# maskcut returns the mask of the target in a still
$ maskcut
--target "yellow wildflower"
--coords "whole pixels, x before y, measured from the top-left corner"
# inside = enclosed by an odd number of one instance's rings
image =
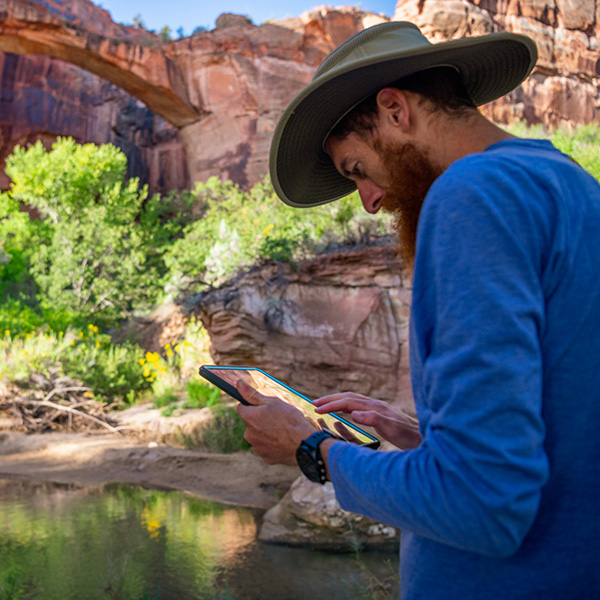
[[[6,331],[4,332],[6,336],[9,336],[11,332],[9,331],[11,330],[6,329],[8,330],[4,330]]]
[[[169,348],[166,353],[167,354],[165,355],[169,357],[174,355],[174,352]]]
[[[274,224],[270,224],[264,229],[263,234],[263,236],[267,236],[271,231],[274,227]]]
[[[143,367],[146,362],[146,360],[144,358],[140,358],[139,360],[139,364]]]
[[[156,352],[147,352],[145,356],[147,362],[152,363],[155,367],[160,361],[160,357],[158,353]]]

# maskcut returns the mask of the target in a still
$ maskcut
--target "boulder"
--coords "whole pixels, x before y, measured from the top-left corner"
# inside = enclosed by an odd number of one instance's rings
[[[295,481],[279,503],[264,514],[258,537],[261,541],[323,550],[354,551],[364,547],[390,550],[399,546],[399,531],[393,527],[382,524],[368,518],[343,510],[336,499],[333,485],[329,482],[323,485],[312,482],[302,475]]]

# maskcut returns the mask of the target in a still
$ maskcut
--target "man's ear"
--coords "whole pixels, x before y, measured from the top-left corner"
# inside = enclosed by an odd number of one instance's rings
[[[397,88],[387,87],[380,90],[377,95],[377,103],[381,118],[387,121],[387,124],[395,127],[399,127],[402,132],[407,132],[410,126],[410,106],[406,94]]]

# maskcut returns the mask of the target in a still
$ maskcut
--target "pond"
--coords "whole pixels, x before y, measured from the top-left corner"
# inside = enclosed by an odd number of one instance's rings
[[[260,543],[256,538],[261,512],[223,505],[177,492],[167,492],[122,485],[83,487],[71,484],[55,484],[26,480],[0,479],[0,600],[294,600],[392,598],[395,592],[376,592],[376,583],[397,572],[398,560],[396,553],[363,552],[359,555],[305,550]]]

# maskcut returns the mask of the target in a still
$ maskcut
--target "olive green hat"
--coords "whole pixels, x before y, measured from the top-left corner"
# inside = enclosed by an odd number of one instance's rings
[[[536,44],[529,37],[510,33],[500,33],[431,44],[414,24],[406,22],[387,22],[366,29],[353,36],[328,55],[316,72],[310,84],[295,97],[283,114],[275,130],[270,151],[270,174],[276,192],[286,204],[296,207],[306,207],[327,203],[347,195],[356,189],[353,182],[339,174],[322,146],[332,129],[352,108],[387,85],[411,74],[434,67],[449,66],[455,68],[461,77],[467,92],[477,106],[503,96],[517,86],[531,73],[537,58]]]

